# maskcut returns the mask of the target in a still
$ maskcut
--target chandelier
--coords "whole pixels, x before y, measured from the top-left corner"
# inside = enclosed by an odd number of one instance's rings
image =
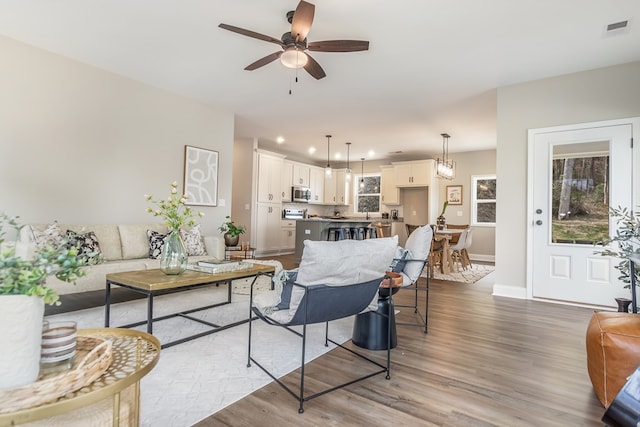
[[[445,133],[440,134],[443,138],[443,144],[442,159],[438,158],[436,165],[436,173],[437,177],[450,180],[455,178],[455,162],[448,159],[448,139],[450,138],[450,134]]]

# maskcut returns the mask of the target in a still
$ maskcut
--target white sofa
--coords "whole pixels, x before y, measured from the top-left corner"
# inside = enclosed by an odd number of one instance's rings
[[[60,295],[105,289],[105,275],[110,273],[135,270],[159,268],[159,259],[149,259],[149,239],[147,235],[147,230],[152,230],[163,234],[167,234],[167,227],[163,224],[148,224],[89,225],[75,225],[59,224],[60,229],[64,232],[72,230],[78,233],[94,232],[98,241],[104,262],[100,264],[91,266],[87,275],[79,279],[75,285],[61,281],[52,276],[47,277],[46,286],[52,288]],[[221,236],[204,236],[204,242],[207,254],[203,256],[189,256],[190,262],[208,258],[214,258],[225,259],[224,240]],[[18,242],[23,246],[26,253],[34,250],[33,235],[31,227],[41,231],[47,228],[48,224],[31,224],[21,229]]]

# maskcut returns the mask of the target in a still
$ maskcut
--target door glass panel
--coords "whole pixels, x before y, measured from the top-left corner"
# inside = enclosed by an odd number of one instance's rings
[[[609,238],[609,149],[608,142],[590,142],[575,144],[555,145],[553,149],[552,172],[552,229],[551,242],[559,244],[574,244],[591,245]]]

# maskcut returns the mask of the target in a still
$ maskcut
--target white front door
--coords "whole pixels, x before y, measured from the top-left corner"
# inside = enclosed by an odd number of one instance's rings
[[[628,122],[603,122],[578,126],[530,130],[529,135],[529,213],[528,296],[533,298],[599,306],[615,306],[615,297],[629,296],[614,267],[620,261],[594,253],[603,247],[593,244],[615,234],[616,223],[608,219],[608,207],[632,207],[632,124]]]

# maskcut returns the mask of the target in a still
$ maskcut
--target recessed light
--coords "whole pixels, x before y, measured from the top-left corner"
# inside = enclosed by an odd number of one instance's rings
[[[337,160],[340,160],[341,158],[341,153],[337,152],[334,154],[334,158]]]
[[[284,137],[280,136],[279,135],[276,139],[276,141],[278,144],[282,144],[285,140]]]
[[[314,147],[310,147],[308,150],[309,154],[314,154],[316,152],[316,148]]]
[[[375,151],[373,150],[369,150],[368,153],[369,157],[371,157],[375,156]]]

